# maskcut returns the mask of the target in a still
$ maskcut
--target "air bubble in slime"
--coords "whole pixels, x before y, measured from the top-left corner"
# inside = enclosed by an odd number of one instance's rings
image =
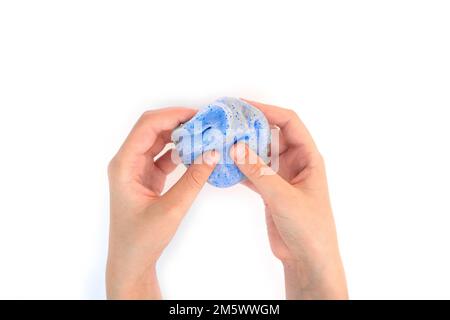
[[[247,143],[251,149],[255,151],[264,162],[268,164],[269,158],[270,128],[267,120],[262,112],[245,101],[236,98],[224,97],[200,109],[198,113],[191,119],[177,128],[172,132],[172,140],[183,163],[188,166],[204,152],[214,149],[220,153],[220,160],[207,181],[217,187],[231,187],[246,178],[234,163],[229,154],[231,146],[240,140]]]

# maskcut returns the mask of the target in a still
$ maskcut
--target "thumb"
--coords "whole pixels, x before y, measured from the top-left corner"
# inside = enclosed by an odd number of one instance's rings
[[[170,207],[182,207],[183,212],[189,208],[193,201],[204,185],[220,159],[219,153],[215,150],[211,150],[206,152],[195,160],[194,163],[189,166],[185,173],[174,186],[170,189],[162,196],[162,200]]]
[[[285,195],[287,190],[291,190],[292,186],[280,176],[274,172],[271,168],[267,166],[261,158],[243,142],[239,142],[233,146],[230,151],[230,155],[239,169],[251,182],[266,203],[270,203],[273,201],[280,200]]]

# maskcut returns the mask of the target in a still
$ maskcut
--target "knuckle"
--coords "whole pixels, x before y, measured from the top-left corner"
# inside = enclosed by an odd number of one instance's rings
[[[152,117],[155,113],[155,111],[153,110],[146,110],[148,111],[144,111],[141,116],[140,118],[143,119],[147,119],[145,118]]]
[[[292,109],[286,109],[287,115],[290,117],[288,118],[299,119],[298,114]]]
[[[155,110],[147,110],[145,111],[144,111],[142,115],[144,116],[153,115],[155,112]]]
[[[257,164],[249,165],[248,167],[248,171],[247,171],[249,176],[253,178],[258,178],[261,176],[262,164],[259,162],[255,163]]]
[[[118,165],[117,162],[117,158],[115,157],[113,157],[108,164],[107,171],[109,176],[113,175],[117,170]]]
[[[116,155],[110,161],[107,168],[108,176],[111,178],[116,176],[121,172],[122,172],[124,167],[123,164],[122,160]]]
[[[284,112],[288,115],[295,115],[296,113],[293,109],[289,108],[283,108]]]
[[[190,184],[190,186],[196,188],[200,188],[204,183],[206,179],[204,178],[205,174],[200,169],[196,168],[193,167],[192,169],[188,170],[187,175],[188,173],[188,179],[187,179]]]

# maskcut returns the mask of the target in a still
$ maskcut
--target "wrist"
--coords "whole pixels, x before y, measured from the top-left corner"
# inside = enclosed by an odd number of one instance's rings
[[[310,264],[294,260],[282,261],[285,275],[286,299],[316,299],[320,300],[331,299],[348,299],[348,295],[343,267],[339,258],[337,261],[329,261],[325,264]]]
[[[137,274],[134,267],[130,267],[120,266],[111,261],[108,261],[106,273],[106,284],[107,298],[115,300],[136,299],[161,299],[161,295],[157,278],[156,265],[154,264],[148,267],[142,272]]]

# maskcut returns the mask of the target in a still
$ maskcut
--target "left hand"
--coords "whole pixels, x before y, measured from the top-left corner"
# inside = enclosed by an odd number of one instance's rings
[[[156,273],[156,263],[162,252],[169,243],[182,219],[211,173],[219,159],[219,154],[214,151],[205,152],[201,161],[197,161],[189,167],[184,175],[170,190],[162,194],[166,176],[178,166],[172,160],[170,149],[155,161],[155,158],[170,141],[171,130],[194,116],[197,110],[184,108],[167,108],[144,113],[136,124],[118,152],[111,161],[108,168],[110,187],[110,233],[106,280],[108,298],[117,299],[139,298],[152,299],[161,298]]]

